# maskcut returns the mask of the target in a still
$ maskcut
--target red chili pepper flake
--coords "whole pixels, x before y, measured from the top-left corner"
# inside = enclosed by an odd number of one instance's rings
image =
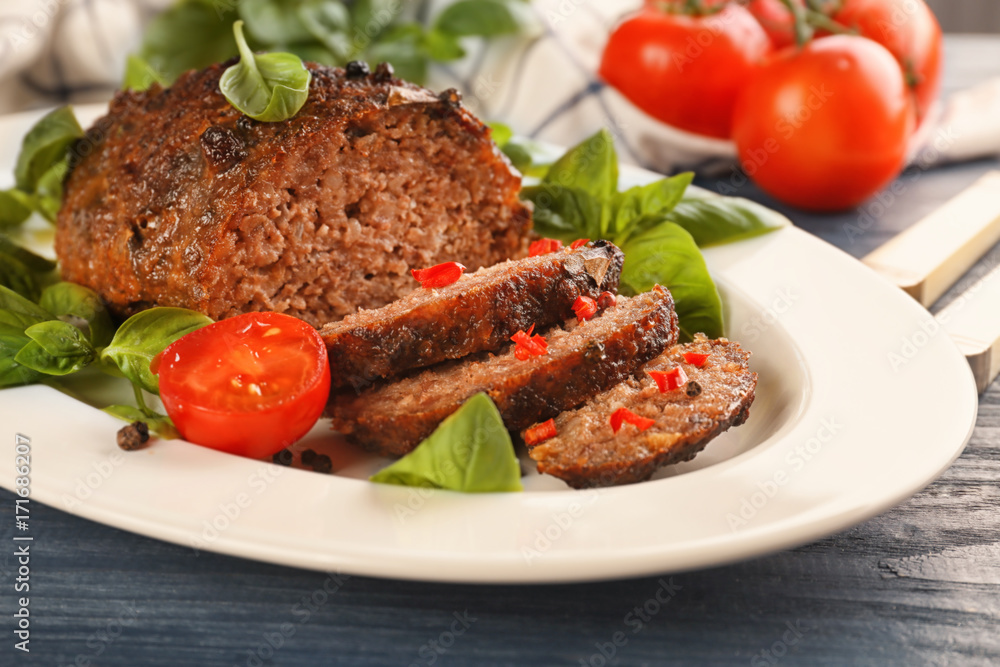
[[[623,422],[632,424],[638,428],[640,432],[646,430],[655,424],[655,420],[646,418],[639,416],[625,408],[619,408],[610,416],[610,423],[614,433],[618,433],[622,426]]]
[[[526,333],[521,329],[510,338],[515,343],[514,356],[519,360],[524,361],[534,356],[541,356],[547,354],[547,342],[544,337],[538,334],[532,335],[535,325],[533,324]]]
[[[598,309],[597,302],[592,298],[587,296],[581,295],[573,303],[572,308],[577,317],[579,324],[591,318],[597,313]]]
[[[591,239],[582,238],[574,241],[570,246],[571,250],[575,250],[584,245],[588,243]]]
[[[616,295],[609,291],[604,291],[598,296],[597,303],[598,309],[603,312],[603,311],[616,305]]]
[[[524,441],[527,446],[532,447],[557,435],[557,430],[553,419],[548,420],[529,428],[525,431]]]
[[[710,354],[705,354],[690,352],[683,354],[684,361],[687,363],[697,367],[703,366],[706,360],[709,358]]]
[[[679,366],[667,372],[659,371],[647,371],[647,374],[655,380],[661,393],[664,393],[686,386],[688,382],[688,378],[683,368]]]
[[[450,285],[458,281],[466,269],[465,265],[455,262],[447,262],[425,269],[415,269],[411,271],[412,276],[420,283],[422,288],[438,288]]]
[[[563,247],[563,243],[556,239],[545,238],[532,242],[529,246],[529,257],[533,257],[558,251]]]

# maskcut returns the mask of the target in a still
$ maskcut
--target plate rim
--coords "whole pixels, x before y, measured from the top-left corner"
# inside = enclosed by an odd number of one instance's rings
[[[599,556],[578,550],[554,551],[545,567],[533,569],[506,553],[501,556],[478,554],[471,561],[468,554],[427,551],[400,554],[398,548],[390,551],[407,562],[391,564],[370,556],[379,549],[353,553],[349,548],[338,554],[301,556],[293,546],[281,546],[247,534],[244,526],[234,526],[204,550],[285,565],[381,577],[444,582],[534,584],[595,580],[657,574],[722,565],[807,543],[875,516],[918,492],[943,473],[962,452],[972,435],[979,406],[971,371],[955,345],[948,341],[942,354],[949,354],[956,367],[961,361],[972,400],[966,402],[967,412],[961,419],[965,432],[946,447],[948,452],[906,484],[896,485],[894,493],[882,494],[876,502],[826,515],[794,530],[771,523],[733,538],[733,534],[718,534],[673,550],[669,563],[660,562],[665,552],[662,544],[629,549],[627,553],[601,552]],[[33,479],[32,498],[78,516],[185,546],[192,544],[181,536],[178,526],[88,500],[74,509],[60,503],[60,490]],[[792,226],[769,235],[707,252],[738,257],[741,249],[764,246],[780,238],[838,263],[849,255]],[[520,494],[493,494],[461,499],[463,504],[498,503],[502,505],[540,499],[548,507],[560,505],[554,498],[570,498],[576,494],[537,491]],[[756,448],[717,465],[656,483],[689,485],[707,476],[719,475],[723,467],[738,468],[737,459],[754,458]],[[225,457],[235,473],[266,464],[195,447],[201,451],[196,458]],[[361,493],[370,494],[376,484],[331,476],[326,485],[343,485],[349,498]],[[627,495],[647,484],[592,491],[596,498]],[[12,460],[0,462],[0,486],[12,491]],[[0,117],[0,137],[9,123],[46,112],[42,110]],[[869,273],[864,280],[881,280],[866,267],[851,259],[859,276]],[[0,390],[0,394],[32,393],[38,386]],[[643,174],[642,170],[622,165],[622,174]],[[185,443],[161,443],[157,446],[165,452]],[[403,494],[409,491],[379,488],[374,493]],[[911,301],[913,314],[928,313]],[[316,477],[307,472],[291,470],[293,479],[298,475]],[[91,112],[106,105],[78,106]],[[898,292],[898,304],[910,298]],[[448,492],[435,492],[442,496],[457,496]]]

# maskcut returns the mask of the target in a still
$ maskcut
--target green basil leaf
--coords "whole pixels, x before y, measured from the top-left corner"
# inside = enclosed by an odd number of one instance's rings
[[[8,288],[29,300],[34,301],[38,299],[40,291],[38,281],[35,276],[25,264],[16,257],[0,250],[0,285]]]
[[[28,270],[38,273],[45,273],[53,271],[56,266],[55,262],[31,252],[25,248],[14,243],[4,236],[0,235],[0,253],[13,257],[20,261]]]
[[[47,114],[35,124],[24,138],[15,168],[16,188],[29,193],[34,192],[41,177],[55,165],[66,160],[68,148],[78,139],[83,137],[84,133],[70,106],[64,106],[54,110]]]
[[[296,10],[287,6],[289,3],[278,0],[240,0],[237,6],[239,17],[245,22],[247,29],[253,37],[269,46],[286,45],[311,39],[313,36]]]
[[[93,347],[78,328],[68,323],[56,320],[38,323],[26,329],[25,333],[31,340],[15,356],[15,362],[40,373],[59,376],[75,372],[90,364],[97,357]]]
[[[169,84],[164,75],[157,71],[148,60],[137,54],[127,55],[125,73],[122,85],[122,90],[143,91],[147,90],[155,83],[165,86]]]
[[[602,237],[601,229],[602,207],[598,200],[588,193],[578,189],[549,184],[523,187],[520,197],[534,203],[534,230],[540,235],[570,242],[579,238],[597,239]]]
[[[524,3],[510,0],[460,0],[445,8],[437,18],[434,25],[435,29],[459,36],[484,36],[489,37],[517,33],[534,24],[534,17]]]
[[[28,327],[39,322],[49,321],[55,319],[51,314],[36,304],[6,287],[0,286],[0,324],[4,323],[20,325],[22,331]]]
[[[175,439],[181,437],[171,419],[167,416],[154,413],[150,414],[136,407],[127,405],[112,405],[102,410],[108,414],[129,423],[140,421],[146,423],[150,430],[163,439]]]
[[[656,181],[646,185],[633,187],[626,191],[617,194],[613,197],[611,222],[607,233],[622,242],[630,234],[639,233],[663,221],[664,217],[681,201],[684,194],[693,179],[693,173],[689,172]]]
[[[242,31],[242,21],[236,21],[233,27],[240,53],[240,61],[225,70],[220,80],[220,90],[229,102],[240,111],[250,117],[262,122],[278,122],[292,117],[302,108],[308,97],[311,74],[298,57],[289,53],[273,53],[254,55],[247,44]]]
[[[344,62],[323,45],[315,42],[288,45],[287,52],[294,55],[304,62],[314,62],[332,66],[340,65]]]
[[[211,319],[201,313],[181,308],[158,307],[137,313],[124,322],[115,334],[109,346],[104,349],[101,355],[102,361],[113,363],[130,381],[151,393],[158,394],[158,378],[149,371],[150,361],[172,343],[184,335],[212,323]]]
[[[325,59],[316,61],[332,65],[346,62],[352,59],[356,51],[354,44],[350,35],[351,19],[349,11],[343,3],[330,0],[310,0],[298,8],[299,18],[312,37],[322,43],[333,59]]]
[[[514,137],[501,147],[502,152],[510,159],[512,163],[523,175],[543,179],[553,164],[539,145],[532,141]]]
[[[502,148],[513,138],[513,131],[509,126],[501,122],[491,121],[486,124],[491,128],[491,138],[498,147]]]
[[[521,491],[520,468],[509,434],[493,401],[483,392],[468,399],[461,408],[443,421],[433,433],[409,454],[372,476],[371,481],[406,486],[445,489],[470,493]]]
[[[15,362],[15,355],[23,348],[23,344],[15,349],[6,345],[0,339],[0,388],[24,385],[35,383],[45,376],[32,369]]]
[[[432,29],[423,34],[422,49],[430,59],[439,62],[450,62],[464,57],[466,53],[456,35],[439,29]]]
[[[667,287],[672,292],[682,334],[688,339],[700,331],[712,339],[725,335],[721,300],[701,253],[690,234],[677,224],[666,222],[631,238],[622,247],[625,259],[620,281],[622,293],[636,294],[648,291],[657,284]]]
[[[351,7],[352,22],[355,27],[355,34],[361,39],[377,39],[382,32],[395,22],[403,4],[396,0],[356,0]]]
[[[171,83],[182,73],[188,70],[203,68],[215,63],[224,61],[237,54],[237,47],[231,29],[231,22],[235,16],[236,1],[227,0],[223,2],[182,2],[176,3],[153,18],[146,28],[140,55],[166,82]]]
[[[618,191],[618,161],[612,136],[605,128],[569,150],[553,164],[543,180],[547,183],[583,190],[601,202],[610,200]]]
[[[683,227],[689,232],[700,247],[705,247],[733,242],[759,236],[790,225],[790,221],[779,213],[750,200],[734,197],[710,196],[686,196],[666,218]]]
[[[29,218],[34,208],[28,203],[28,195],[16,189],[0,191],[0,229],[8,227],[14,227],[21,224]]]
[[[392,27],[383,33],[378,42],[374,43],[365,54],[365,59],[369,62],[387,62],[392,64],[396,76],[419,84],[426,80],[428,64],[428,57],[423,53],[424,30],[421,25],[414,23],[405,23]]]
[[[34,383],[43,376],[39,373],[16,362],[15,357],[31,340],[24,332],[29,326],[51,319],[45,312],[23,297],[0,285],[0,387],[13,386]]]
[[[88,336],[92,344],[97,347],[107,346],[113,338],[115,327],[102,299],[93,291],[83,286],[67,282],[59,282],[46,288],[42,293],[39,305],[57,318],[76,317],[86,323]]]
[[[35,204],[35,210],[48,220],[54,222],[62,204],[63,192],[63,183],[69,168],[69,160],[62,160],[54,165],[41,176],[36,187]]]

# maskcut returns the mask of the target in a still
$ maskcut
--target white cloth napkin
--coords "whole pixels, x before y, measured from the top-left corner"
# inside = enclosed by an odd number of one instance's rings
[[[484,42],[470,39],[465,60],[432,69],[430,88],[456,87],[464,92],[466,102],[480,117],[508,122],[518,133],[546,142],[569,146],[605,126],[612,129],[623,160],[667,173],[692,168],[704,172],[733,168],[735,151],[731,143],[692,135],[668,127],[639,111],[614,90],[602,84],[595,76],[604,42],[620,16],[641,4],[641,0],[532,0],[538,29],[525,35]],[[146,21],[174,0],[0,0],[0,114],[66,102],[94,102],[108,99],[121,80],[126,55],[137,48]],[[944,104],[935,122],[926,124],[914,143],[913,159],[924,166],[1000,153],[1000,83],[999,79],[955,96]],[[445,0],[432,0],[434,6]]]

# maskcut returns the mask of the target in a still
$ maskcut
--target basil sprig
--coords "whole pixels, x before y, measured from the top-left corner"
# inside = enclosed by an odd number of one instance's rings
[[[70,147],[85,135],[70,106],[64,106],[51,111],[38,121],[24,137],[15,168],[15,188],[0,192],[0,228],[17,226],[24,222],[32,212],[37,212],[50,221],[54,221],[62,201],[62,183],[68,168]]]
[[[178,338],[214,322],[205,315],[188,309],[168,307],[158,307],[139,312],[124,322],[115,334],[110,344],[101,352],[101,361],[112,363],[134,384],[153,394],[159,393],[157,376],[150,372],[150,361]]]
[[[547,160],[545,152],[542,146],[530,140],[515,136],[511,128],[502,123],[492,121],[488,123],[492,131],[492,139],[520,173],[525,176],[541,178],[547,173],[552,164],[551,160]]]
[[[444,489],[472,493],[521,491],[520,468],[509,434],[493,401],[483,392],[468,399],[460,409],[445,419],[432,434],[410,453],[371,477],[371,481],[405,486]]]
[[[220,80],[219,87],[226,99],[236,108],[247,116],[263,122],[279,122],[292,117],[302,108],[308,98],[311,74],[298,56],[290,53],[274,53],[254,54],[248,45],[243,34],[243,21],[237,21],[232,25],[240,55],[240,61],[225,70]]]
[[[461,41],[467,37],[489,38],[537,29],[537,22],[524,0],[458,0],[424,23],[407,19],[406,3],[399,0],[244,0],[236,1],[179,0],[152,20],[146,30],[140,51],[127,64],[125,87],[142,91],[155,80],[169,84],[188,69],[200,69],[235,56],[239,51],[229,26],[235,20],[245,21],[249,45],[256,50],[290,52],[305,60],[341,67],[350,61],[391,62],[400,77],[423,84],[430,62],[451,62],[466,55]]]
[[[523,188],[521,197],[534,203],[535,230],[542,235],[569,241],[579,238],[607,238],[622,247],[625,257],[620,289],[627,294],[646,292],[656,284],[667,286],[674,297],[682,334],[689,338],[699,331],[713,338],[724,335],[724,325],[721,300],[699,248],[743,239],[769,232],[789,224],[782,216],[748,200],[688,193],[692,174],[682,174],[619,192],[617,155],[609,132],[602,130],[567,152],[548,169],[539,185]]]
[[[76,284],[60,282],[45,288],[38,304],[6,287],[0,286],[0,388],[34,383],[95,367],[109,374],[123,376],[132,383],[137,406],[115,405],[104,410],[110,414],[128,421],[143,420],[162,437],[178,437],[169,418],[147,407],[142,390],[158,395],[158,380],[149,370],[150,361],[181,336],[211,323],[211,319],[201,313],[179,308],[153,308],[132,316],[115,332],[110,316],[99,296],[91,290]]]
[[[36,301],[39,297],[43,286],[55,280],[54,271],[56,264],[50,260],[35,254],[9,240],[6,236],[0,235],[0,285],[8,288],[32,301]]]

